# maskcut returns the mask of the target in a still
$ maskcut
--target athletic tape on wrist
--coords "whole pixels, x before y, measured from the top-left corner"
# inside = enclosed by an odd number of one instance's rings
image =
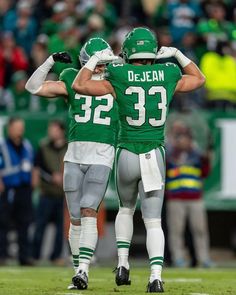
[[[187,65],[191,63],[191,60],[184,55],[180,50],[177,50],[176,55],[175,53],[175,57],[179,63],[183,68],[187,66]]]
[[[93,72],[96,67],[99,60],[98,57],[97,58],[94,54],[88,61],[85,65],[84,67],[88,69]]]

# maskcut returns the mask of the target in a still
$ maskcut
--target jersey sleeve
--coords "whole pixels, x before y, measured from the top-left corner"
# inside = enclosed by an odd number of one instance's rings
[[[60,73],[59,80],[65,82],[66,80],[66,76],[67,78],[68,73],[70,73],[72,69],[68,68],[64,70]]]
[[[114,66],[111,64],[109,64],[106,68],[105,72],[105,76],[104,76],[106,80],[108,80],[110,83],[114,78]]]
[[[122,76],[124,65],[123,63],[110,63],[106,69],[105,74],[105,79],[109,81],[113,86],[115,82],[116,84],[117,79],[121,78],[122,80]]]
[[[182,74],[180,69],[178,65],[174,63],[166,63],[166,65],[168,68],[169,72],[169,76],[170,80],[174,82],[178,82],[182,77]]]
[[[61,73],[59,77],[59,80],[64,82],[66,86],[68,94],[70,92],[73,81],[76,76],[78,72],[78,71],[72,68],[66,68],[68,69],[64,69]]]

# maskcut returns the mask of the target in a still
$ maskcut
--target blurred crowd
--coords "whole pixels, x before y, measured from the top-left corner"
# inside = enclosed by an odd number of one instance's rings
[[[41,111],[46,111],[50,114],[65,110],[66,106],[63,101],[57,99],[48,101],[37,99],[25,91],[24,86],[27,78],[50,54],[60,51],[67,51],[71,54],[73,62],[71,66],[79,68],[78,55],[81,47],[88,38],[97,36],[106,39],[111,45],[115,53],[118,54],[125,34],[134,26],[148,26],[156,32],[159,42],[159,46],[176,46],[186,55],[197,63],[206,76],[205,88],[196,91],[192,94],[180,95],[173,101],[172,108],[183,111],[199,108],[215,108],[226,111],[235,108],[236,102],[236,3],[232,0],[178,0],[174,1],[156,0],[67,0],[63,1],[49,0],[42,1],[36,0],[0,0],[0,111],[12,112],[20,110]],[[50,74],[53,81],[67,65],[57,63]]]

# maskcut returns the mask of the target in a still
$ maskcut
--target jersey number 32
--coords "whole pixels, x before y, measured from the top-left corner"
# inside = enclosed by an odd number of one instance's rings
[[[77,99],[84,99],[85,101],[81,106],[81,110],[85,112],[84,113],[83,116],[82,116],[78,114],[75,115],[75,121],[81,123],[86,123],[91,120],[92,112],[93,116],[92,120],[94,124],[110,125],[111,120],[110,116],[104,116],[102,119],[101,114],[103,112],[107,113],[112,109],[113,105],[113,97],[110,95],[94,97],[90,96],[76,94],[75,97]],[[97,101],[106,101],[106,104],[100,104],[95,107],[93,113],[92,111],[93,107],[92,106],[93,98]]]

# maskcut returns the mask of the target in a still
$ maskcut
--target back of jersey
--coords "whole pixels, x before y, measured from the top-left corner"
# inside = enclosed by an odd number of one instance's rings
[[[80,141],[86,141],[103,143],[113,145],[115,145],[116,138],[117,122],[116,108],[114,103],[114,99],[111,95],[97,96],[93,96],[81,95],[77,93],[73,90],[71,86],[75,78],[78,73],[78,71],[74,69],[67,69],[62,72],[60,76],[60,80],[64,82],[66,86],[68,94],[69,114],[69,142]]]
[[[164,141],[164,128],[169,107],[173,95],[178,81],[181,79],[181,72],[177,65],[170,63],[165,64],[143,65],[121,64],[110,64],[107,70],[107,78],[115,89],[119,108],[120,124],[119,142],[155,142],[160,145],[163,145]]]

